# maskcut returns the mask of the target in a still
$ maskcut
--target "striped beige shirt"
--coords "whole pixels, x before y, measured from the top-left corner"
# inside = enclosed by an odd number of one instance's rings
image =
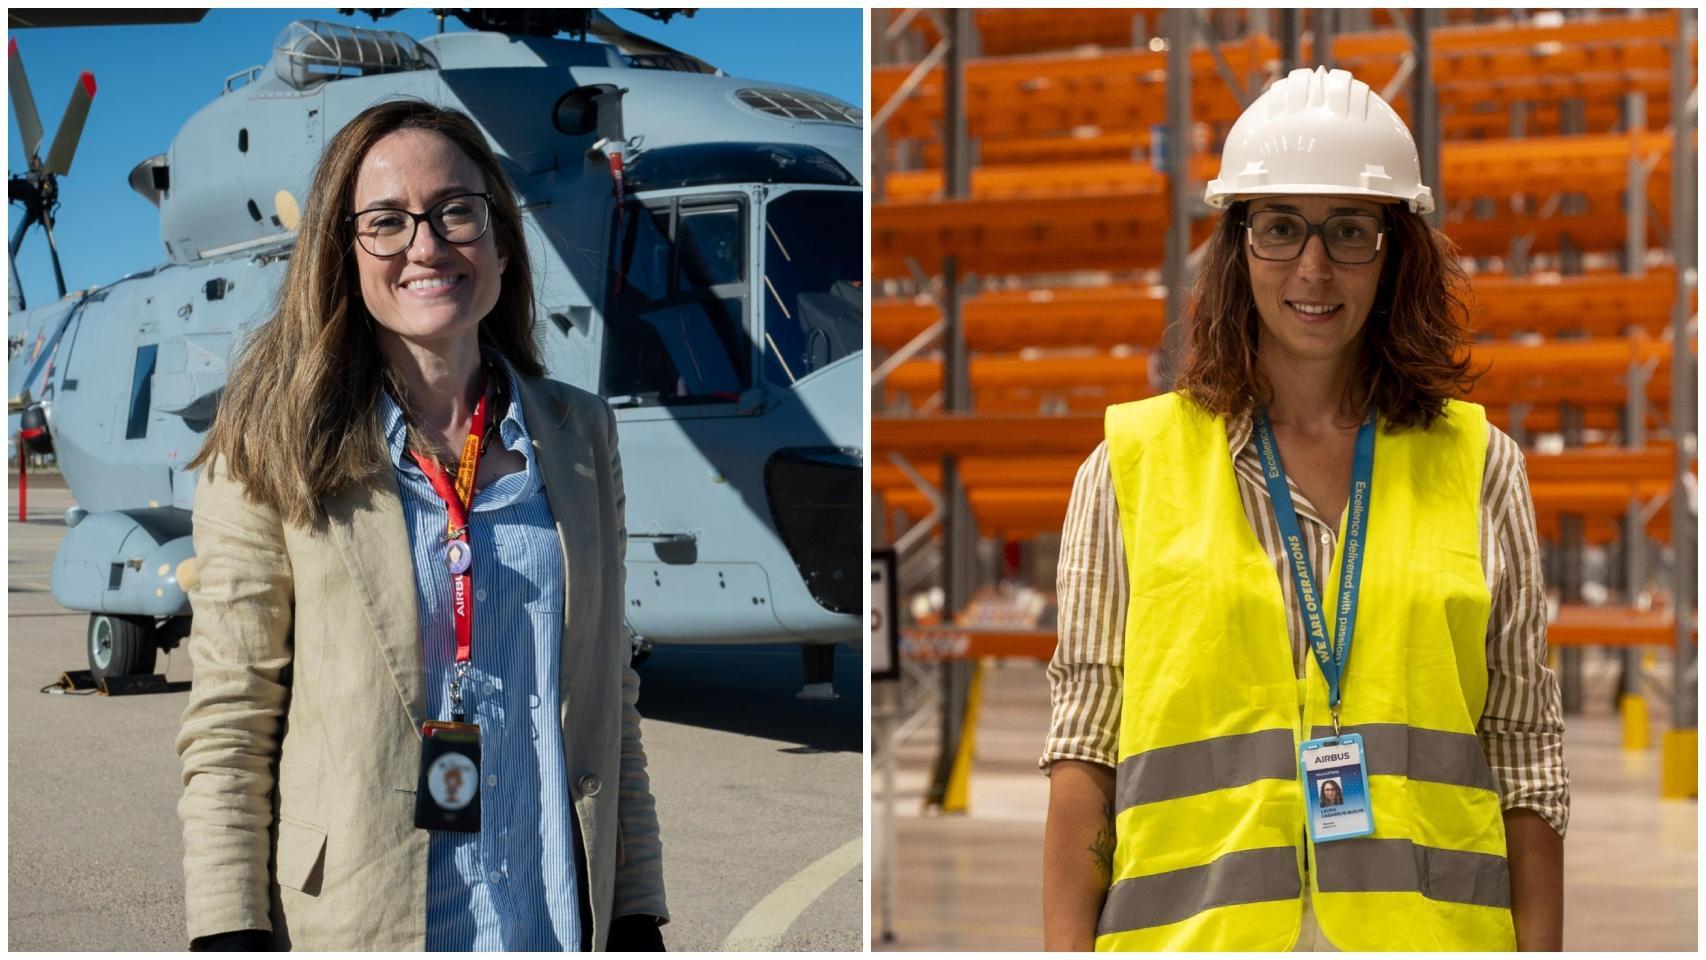
[[[1488,699],[1477,730],[1506,810],[1521,807],[1540,813],[1562,836],[1568,821],[1569,793],[1562,743],[1562,712],[1557,680],[1546,665],[1546,605],[1535,519],[1522,452],[1509,436],[1492,426],[1481,495],[1480,552],[1492,599],[1487,639]],[[1046,770],[1052,761],[1066,758],[1115,766],[1128,584],[1117,506],[1104,441],[1078,470],[1063,532],[1057,582],[1059,643],[1048,670],[1053,702],[1051,726],[1040,765]],[[1250,416],[1228,422],[1229,442],[1242,503],[1282,585],[1295,670],[1301,679],[1312,656],[1272,503],[1262,473]],[[1329,570],[1336,550],[1337,523],[1327,523],[1288,477],[1292,499],[1316,570]]]

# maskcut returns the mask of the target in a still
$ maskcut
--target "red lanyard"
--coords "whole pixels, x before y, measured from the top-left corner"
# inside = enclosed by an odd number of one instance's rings
[[[452,709],[457,719],[461,717],[460,684],[471,660],[472,629],[471,590],[472,557],[468,526],[468,514],[486,423],[488,391],[483,388],[473,413],[454,485],[445,471],[435,459],[411,455],[447,507],[448,517],[445,557],[451,569],[453,610],[455,626],[457,672],[451,688]]]

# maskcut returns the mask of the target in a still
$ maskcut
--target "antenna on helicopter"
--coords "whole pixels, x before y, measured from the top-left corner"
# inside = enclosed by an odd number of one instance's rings
[[[67,292],[53,234],[54,215],[59,204],[57,176],[68,174],[96,89],[94,74],[84,70],[75,83],[70,100],[45,160],[38,153],[44,131],[14,37],[9,43],[9,83],[12,104],[27,162],[27,172],[9,176],[8,200],[23,207],[24,215],[9,243],[11,309],[20,311],[26,307],[21,285],[17,278],[16,255],[29,228],[40,223],[47,240],[59,296],[63,297]]]

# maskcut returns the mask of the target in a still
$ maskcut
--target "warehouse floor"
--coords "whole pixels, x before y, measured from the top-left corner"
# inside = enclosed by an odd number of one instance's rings
[[[884,918],[884,770],[880,755],[873,768],[873,946],[880,950],[1035,950],[1041,948],[1041,854],[1048,781],[1035,767],[1050,714],[1043,664],[1007,660],[985,668],[966,814],[925,815],[922,800],[934,756],[936,731],[933,717],[922,717],[913,736],[895,752],[894,834],[898,847],[890,924]],[[1697,802],[1659,800],[1659,739],[1668,719],[1662,703],[1653,703],[1652,747],[1644,751],[1623,750],[1621,721],[1610,707],[1614,679],[1609,659],[1591,660],[1585,672],[1586,706],[1582,715],[1566,718],[1566,758],[1572,780],[1572,813],[1566,838],[1565,949],[1575,951],[1693,951],[1697,946]]]

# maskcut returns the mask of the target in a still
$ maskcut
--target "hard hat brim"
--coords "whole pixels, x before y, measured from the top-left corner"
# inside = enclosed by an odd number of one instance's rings
[[[1401,196],[1390,193],[1335,184],[1269,184],[1240,188],[1228,188],[1218,179],[1209,182],[1205,191],[1205,202],[1212,207],[1223,209],[1238,201],[1274,196],[1338,196],[1364,198],[1384,202],[1405,203],[1412,212],[1425,215],[1434,209],[1431,191],[1422,186],[1415,196]]]

